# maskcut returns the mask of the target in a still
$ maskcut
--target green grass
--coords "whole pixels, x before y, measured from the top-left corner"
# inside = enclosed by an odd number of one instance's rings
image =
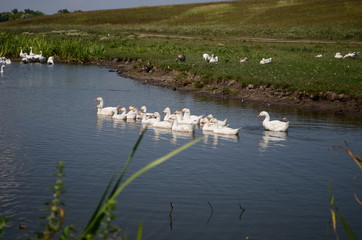
[[[145,7],[127,9],[107,10],[54,15],[9,22],[0,24],[0,30],[7,33],[0,34],[0,56],[17,57],[21,46],[26,51],[31,45],[36,53],[42,50],[45,56],[52,56],[63,61],[84,63],[99,59],[119,58],[137,60],[141,64],[150,60],[154,65],[167,71],[174,69],[187,73],[177,77],[177,82],[184,84],[189,81],[188,75],[196,74],[201,77],[190,82],[196,88],[207,88],[209,84],[226,80],[234,80],[242,84],[269,85],[289,91],[307,92],[313,95],[327,91],[354,96],[362,93],[362,70],[361,58],[351,59],[333,59],[336,52],[344,54],[354,51],[361,51],[362,27],[362,0],[317,0],[247,0],[239,1]],[[209,64],[200,60],[204,52],[219,56],[220,62],[216,64]],[[288,42],[284,43],[268,42],[265,38],[301,40],[300,42]],[[187,62],[176,63],[174,58],[181,53],[187,56]],[[273,57],[272,64],[260,65],[259,60],[264,57]],[[239,59],[246,56],[251,60],[247,63],[240,64]],[[250,38],[263,38],[258,42],[243,40]],[[226,89],[225,93],[232,95],[237,94],[231,89]],[[325,54],[323,58],[313,58],[320,53]],[[161,37],[152,36],[155,34],[164,35]],[[331,39],[335,42],[324,42]]]
[[[100,33],[131,32],[129,31],[156,33],[179,34],[205,36],[239,36],[296,39],[343,40],[362,40],[362,2],[358,0],[283,0],[245,0],[243,1],[219,2],[196,4],[173,5],[150,7],[82,12],[76,12],[65,15],[57,14],[43,17],[19,20],[0,24],[0,29],[10,29],[14,31],[22,31],[30,29],[34,31],[41,31],[45,28],[54,29],[75,28]]]

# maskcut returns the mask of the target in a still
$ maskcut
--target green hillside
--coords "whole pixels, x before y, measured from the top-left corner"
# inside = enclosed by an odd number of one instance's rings
[[[14,31],[42,31],[46,29],[54,29],[77,28],[98,33],[107,32],[138,32],[211,36],[236,36],[293,39],[345,40],[362,40],[362,0],[244,0],[242,1],[219,2],[196,4],[173,5],[111,10],[104,10],[53,15],[35,18],[19,20],[0,24],[0,29],[10,29]]]
[[[44,56],[53,56],[60,62],[90,63],[98,60],[113,59],[134,64],[135,71],[140,70],[142,65],[150,60],[156,68],[168,72],[176,69],[180,74],[174,78],[176,84],[214,92],[212,85],[216,83],[224,83],[223,94],[234,96],[238,94],[238,90],[227,86],[226,82],[235,82],[244,87],[250,84],[263,87],[272,86],[287,92],[285,96],[298,91],[304,99],[306,95],[312,99],[324,98],[326,92],[362,97],[362,58],[334,59],[335,53],[340,52],[344,55],[351,52],[362,52],[362,0],[245,0],[239,1],[176,5],[68,13],[0,23],[0,56],[19,58],[20,47],[28,52],[31,46],[35,52],[43,51]],[[202,53],[214,54],[220,58],[219,64],[210,64],[202,60]],[[267,66],[259,64],[261,59],[273,57],[273,63]],[[179,54],[185,54],[188,60],[182,63],[174,61]],[[240,58],[249,57],[248,63],[240,64]],[[321,54],[322,58],[314,57]]]

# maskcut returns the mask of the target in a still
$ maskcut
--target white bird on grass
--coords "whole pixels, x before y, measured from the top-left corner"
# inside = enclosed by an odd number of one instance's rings
[[[213,53],[209,61],[211,63],[218,63],[219,61],[218,56],[214,56],[214,55]]]
[[[209,54],[205,53],[203,55],[203,60],[207,62],[211,61],[210,60],[210,58]]]
[[[52,56],[50,56],[47,61],[47,64],[52,65],[54,65],[54,57]]]
[[[267,58],[262,58],[262,61],[261,59],[260,64],[264,64],[271,63],[272,62],[272,58],[269,58],[265,59]]]
[[[339,53],[338,51],[335,55],[335,58],[339,59],[344,57],[343,56],[340,52]]]

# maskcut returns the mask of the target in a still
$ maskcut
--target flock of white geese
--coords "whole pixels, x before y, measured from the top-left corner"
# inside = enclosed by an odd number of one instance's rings
[[[177,110],[172,113],[169,107],[164,108],[162,112],[163,116],[158,112],[152,112],[154,113],[147,112],[147,107],[145,106],[138,108],[134,106],[129,106],[128,108],[119,106],[115,107],[104,107],[104,101],[102,97],[98,97],[94,100],[100,102],[96,107],[98,116],[107,116],[119,120],[140,120],[144,124],[156,128],[171,129],[172,131],[189,133],[195,131],[196,126],[200,127],[203,132],[212,132],[217,134],[238,135],[241,128],[230,128],[227,122],[227,119],[219,120],[209,113],[205,118],[204,115],[191,115],[190,108],[184,108],[180,110]],[[283,121],[275,120],[271,121],[268,112],[262,111],[257,117],[265,117],[262,124],[266,130],[273,131],[284,132],[288,130],[289,122],[285,118]]]
[[[46,63],[50,65],[54,65],[54,57],[50,56],[52,57],[47,58],[44,56],[43,55],[41,50],[38,54],[34,53],[33,54],[33,49],[31,46],[29,54],[25,52],[24,53],[22,48],[20,48],[19,58],[20,57],[22,62],[25,63],[31,63],[35,62]]]

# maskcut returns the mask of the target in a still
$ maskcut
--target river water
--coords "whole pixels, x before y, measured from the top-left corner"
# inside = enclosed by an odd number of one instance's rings
[[[114,224],[122,228],[131,239],[135,239],[138,225],[144,223],[143,239],[173,240],[190,239],[279,239],[323,239],[334,238],[330,223],[328,182],[332,182],[333,192],[338,208],[357,236],[362,237],[361,215],[362,207],[356,203],[353,194],[357,193],[362,200],[360,171],[351,158],[340,147],[347,142],[356,155],[362,151],[362,126],[360,121],[335,117],[323,114],[312,114],[295,109],[249,106],[241,102],[207,98],[142,84],[137,81],[124,78],[97,66],[23,64],[15,62],[6,68],[0,79],[1,114],[0,119],[0,215],[8,216],[9,222],[2,239],[27,239],[43,229],[39,217],[48,215],[44,203],[52,199],[52,193],[49,189],[55,183],[56,162],[63,161],[65,165],[64,187],[66,191],[62,196],[66,210],[65,224],[72,224],[80,231],[84,228],[112,175],[120,171],[143,128],[140,122],[115,121],[107,117],[97,117],[94,98],[102,96],[106,106],[147,106],[148,112],[162,111],[167,106],[174,110],[186,107],[191,108],[191,114],[212,114],[221,120],[227,117],[230,127],[242,127],[238,137],[229,137],[210,134],[205,136],[199,128],[192,136],[148,128],[127,173],[127,177],[147,164],[195,138],[204,137],[197,144],[139,177],[119,195]],[[272,119],[280,119],[286,115],[291,123],[288,133],[275,133],[264,131],[257,115],[262,110],[268,111]],[[337,232],[345,239],[340,223]],[[18,225],[27,226],[25,230],[19,230]],[[171,201],[174,209],[170,215]]]

